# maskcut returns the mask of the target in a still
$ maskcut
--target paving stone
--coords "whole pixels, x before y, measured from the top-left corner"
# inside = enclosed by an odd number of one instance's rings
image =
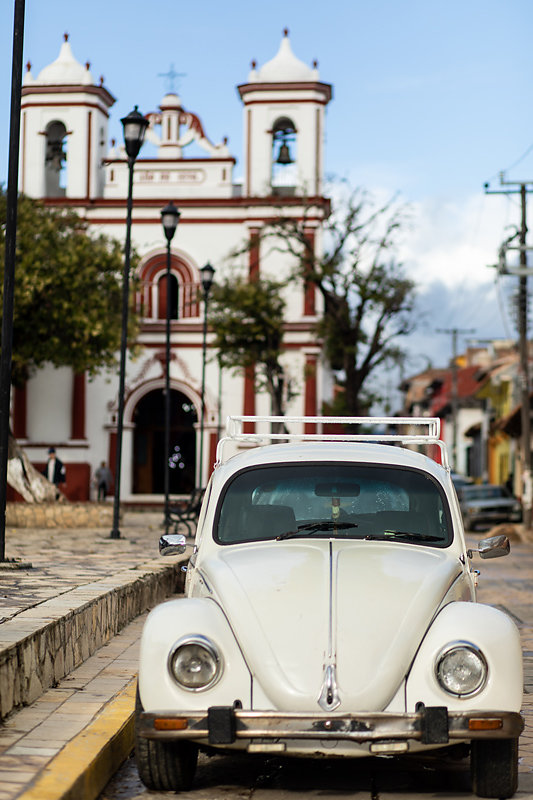
[[[137,669],[139,634],[146,614],[126,624],[118,635],[111,635],[99,615],[91,613],[83,624],[72,614],[55,632],[55,643],[62,642],[65,646],[63,667],[74,668],[70,675],[58,679],[59,685],[48,689],[30,706],[8,716],[0,730],[0,800],[14,800],[26,783],[32,780],[46,762],[99,714],[101,709],[127,684]],[[115,542],[106,538],[101,531],[53,531],[45,537],[31,529],[8,533],[8,555],[30,559],[38,568],[11,579],[2,594],[8,595],[5,608],[16,609],[10,619],[24,623],[39,618],[38,607],[49,603],[48,607],[66,614],[72,606],[70,593],[75,590],[78,600],[89,603],[99,590],[112,591],[118,586],[126,586],[133,575],[144,576],[148,562],[153,574],[159,575],[165,568],[165,560],[157,561],[157,542],[159,535],[159,515],[131,515],[132,524],[121,528],[129,538]],[[524,672],[526,685],[533,691],[533,544],[513,543],[509,558],[485,561],[475,558],[473,566],[482,569],[478,594],[479,600],[507,609],[517,622],[525,651]],[[527,725],[520,743],[520,783],[517,798],[530,796],[533,789],[533,695],[530,691],[525,697],[523,711]],[[91,623],[95,635],[102,639],[102,647],[75,669],[76,657],[87,655],[83,639],[83,625]],[[124,610],[114,597],[108,597],[102,607],[111,615],[121,615]],[[41,655],[46,652],[45,644],[40,641]],[[472,538],[471,546],[478,540],[480,536]],[[34,609],[31,614],[25,614],[28,608]],[[0,619],[5,612],[0,606]]]

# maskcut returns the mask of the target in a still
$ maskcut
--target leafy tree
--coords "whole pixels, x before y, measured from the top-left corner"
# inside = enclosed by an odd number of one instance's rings
[[[415,285],[406,275],[393,253],[399,233],[407,221],[407,211],[392,201],[377,207],[363,190],[354,190],[323,223],[322,232],[324,246],[322,254],[315,253],[313,229],[306,216],[298,219],[280,211],[278,218],[263,230],[262,239],[269,242],[273,249],[290,254],[296,263],[295,276],[314,285],[322,296],[324,309],[317,331],[324,343],[325,352],[342,388],[331,409],[332,413],[358,416],[367,414],[374,397],[369,389],[370,379],[384,363],[399,362],[404,354],[397,340],[413,331],[414,323]]]
[[[73,210],[49,208],[38,202],[22,195],[19,199],[17,230],[16,270],[14,292],[13,350],[12,383],[19,386],[38,368],[48,363],[58,366],[70,366],[76,372],[87,371],[92,374],[115,364],[121,333],[121,290],[122,252],[120,243],[103,236],[88,235],[87,225]],[[0,196],[0,224],[6,222],[6,198],[3,192]],[[0,245],[0,268],[4,268],[3,224]],[[130,337],[136,333],[136,315],[131,315]]]
[[[90,375],[113,366],[120,346],[122,294],[122,253],[120,244],[104,236],[93,236],[88,233],[86,223],[71,209],[47,208],[40,202],[21,195],[18,207],[16,263],[14,298],[12,383],[20,386],[39,368],[48,363],[57,367],[70,366],[74,372],[88,371]],[[42,476],[35,472],[15,441],[11,438],[8,469],[9,482],[28,500],[52,499],[55,493]],[[4,237],[6,214],[6,195],[0,191],[0,267],[3,271],[5,254]],[[136,315],[130,315],[130,338],[135,336],[137,325]]]
[[[218,351],[218,358],[221,366],[237,370],[255,367],[257,386],[267,390],[271,399],[272,413],[276,416],[284,415],[284,399],[289,388],[286,374],[280,359],[283,347],[283,323],[285,304],[282,294],[284,283],[263,278],[248,282],[238,277],[223,282],[213,287],[213,301],[210,319],[215,335],[214,344]]]

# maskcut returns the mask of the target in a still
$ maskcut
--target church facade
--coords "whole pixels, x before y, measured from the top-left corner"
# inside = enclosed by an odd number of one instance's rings
[[[163,494],[165,458],[171,458],[171,495],[185,495],[208,479],[215,457],[216,442],[229,414],[271,414],[269,396],[258,390],[252,369],[243,374],[220,370],[208,333],[205,381],[203,441],[200,436],[204,307],[201,298],[200,270],[208,261],[216,269],[215,279],[232,274],[281,278],[294,268],[289,256],[261,245],[260,229],[282,213],[304,221],[317,249],[321,246],[321,223],[330,208],[323,191],[325,111],[332,95],[331,85],[320,81],[316,64],[310,67],[294,56],[286,31],[277,54],[260,68],[254,63],[246,81],[237,87],[243,107],[242,181],[234,178],[236,159],[225,142],[211,142],[198,115],[185,107],[176,92],[166,93],[155,111],[146,113],[149,157],[142,149],[133,172],[132,245],[140,258],[136,304],[142,318],[138,352],[127,361],[121,477],[121,500],[131,503],[156,503]],[[94,231],[123,241],[125,234],[129,166],[123,146],[108,141],[108,123],[115,99],[102,82],[94,82],[89,66],[78,63],[66,36],[57,59],[34,77],[28,65],[22,92],[19,190],[49,205],[73,207]],[[67,468],[67,496],[73,500],[88,500],[91,475],[103,459],[114,472],[118,405],[118,373],[104,373],[94,378],[49,366],[31,377],[24,388],[13,390],[13,431],[35,465],[44,463],[48,447],[54,446]],[[294,393],[287,406],[288,414],[317,415],[330,390],[329,375],[315,332],[320,300],[315,290],[294,279],[288,286],[283,358]],[[169,367],[171,393],[171,453],[164,453],[164,402],[167,291],[171,293],[171,353]],[[180,221],[171,245],[171,278],[167,287],[166,268],[167,252],[160,211],[171,201],[180,211]]]

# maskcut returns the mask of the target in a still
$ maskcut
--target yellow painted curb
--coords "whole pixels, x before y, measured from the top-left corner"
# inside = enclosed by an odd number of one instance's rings
[[[128,757],[134,747],[134,707],[137,678],[133,678],[127,685],[103,710],[91,723],[62,749],[46,766],[29,789],[19,796],[18,800],[95,800],[101,792],[120,764]]]

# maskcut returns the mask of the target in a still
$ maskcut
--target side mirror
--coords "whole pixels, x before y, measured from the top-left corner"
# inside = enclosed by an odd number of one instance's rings
[[[508,537],[502,534],[501,535],[493,536],[479,541],[477,550],[468,550],[468,557],[471,558],[473,553],[475,552],[479,553],[480,557],[484,559],[490,559],[508,555],[510,551],[510,543]]]
[[[160,537],[159,544],[159,551],[161,556],[179,555],[184,553],[187,545],[185,535],[181,534],[164,534]]]

